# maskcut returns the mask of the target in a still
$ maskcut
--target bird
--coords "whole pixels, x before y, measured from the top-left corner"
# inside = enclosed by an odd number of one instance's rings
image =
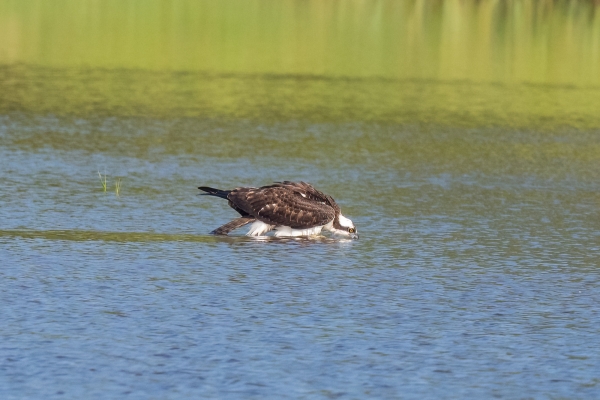
[[[220,235],[228,235],[231,231],[251,223],[247,236],[264,236],[267,232],[274,231],[274,237],[307,237],[319,235],[323,231],[328,231],[340,236],[355,239],[359,238],[357,229],[351,220],[342,215],[340,208],[333,198],[314,188],[311,184],[304,182],[281,181],[270,185],[259,187],[239,187],[232,190],[222,190],[204,186],[197,187],[202,191],[201,195],[213,196],[228,200],[229,206],[238,212],[240,216],[212,231],[211,234]]]

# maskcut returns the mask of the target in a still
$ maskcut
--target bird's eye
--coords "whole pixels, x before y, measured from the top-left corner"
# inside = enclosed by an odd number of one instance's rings
[[[355,233],[355,228],[348,228],[348,232],[351,233]]]

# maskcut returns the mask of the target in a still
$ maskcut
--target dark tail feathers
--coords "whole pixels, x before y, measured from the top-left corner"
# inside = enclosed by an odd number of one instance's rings
[[[197,188],[207,193],[199,193],[202,195],[210,195],[219,197],[224,199],[228,199],[227,198],[231,191],[221,190],[209,187],[207,187],[202,186]]]

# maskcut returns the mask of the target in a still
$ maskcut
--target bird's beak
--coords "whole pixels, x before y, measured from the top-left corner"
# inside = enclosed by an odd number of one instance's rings
[[[349,236],[353,239],[359,239],[359,235],[358,233],[354,233]]]

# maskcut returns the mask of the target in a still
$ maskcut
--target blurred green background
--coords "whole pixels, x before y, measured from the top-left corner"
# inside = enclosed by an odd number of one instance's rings
[[[150,115],[162,118],[186,116],[217,116],[266,120],[365,121],[404,123],[428,123],[461,126],[502,126],[553,129],[565,126],[591,130],[600,126],[600,1],[520,0],[368,0],[333,1],[311,0],[171,0],[0,0],[0,111],[25,111],[77,115]]]

